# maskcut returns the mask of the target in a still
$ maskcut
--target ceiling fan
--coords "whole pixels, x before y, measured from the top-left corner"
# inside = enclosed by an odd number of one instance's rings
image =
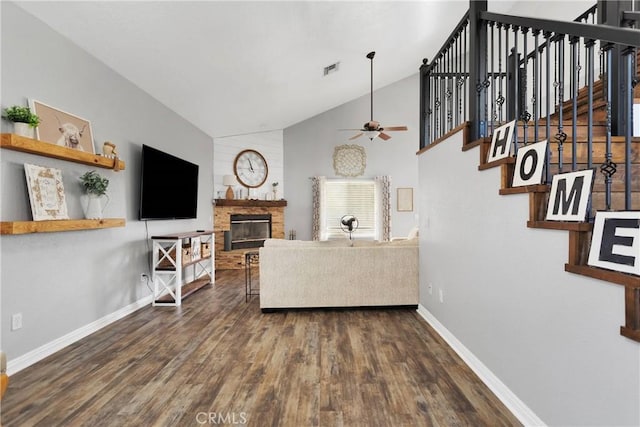
[[[370,140],[374,140],[377,136],[386,141],[392,137],[384,132],[393,131],[406,131],[408,130],[407,126],[402,126],[382,127],[379,122],[373,120],[373,59],[375,55],[375,51],[372,51],[365,56],[371,61],[371,81],[370,102],[371,110],[370,121],[366,122],[361,129],[342,129],[340,130],[360,131],[357,134],[349,138],[350,141],[364,135],[366,135]]]

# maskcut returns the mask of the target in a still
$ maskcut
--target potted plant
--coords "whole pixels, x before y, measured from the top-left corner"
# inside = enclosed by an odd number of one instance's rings
[[[40,120],[38,116],[31,111],[29,107],[15,105],[4,109],[3,117],[14,123],[14,133],[23,136],[33,138],[35,129],[39,124]]]
[[[80,176],[81,184],[87,196],[86,201],[83,205],[86,219],[101,219],[103,216],[103,212],[109,202],[109,198],[106,194],[109,182],[108,179],[100,175],[94,170],[92,170]],[[103,205],[103,198],[107,198]]]

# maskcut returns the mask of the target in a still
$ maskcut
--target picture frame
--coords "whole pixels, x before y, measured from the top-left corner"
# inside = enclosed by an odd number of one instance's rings
[[[25,163],[24,165],[29,197],[34,221],[51,220],[69,219],[65,197],[61,170],[53,168],[39,166]]]
[[[40,119],[40,123],[36,129],[36,139],[42,141],[93,154],[95,154],[95,150],[91,123],[87,120],[36,100],[30,98],[29,103],[31,109]]]
[[[202,257],[201,252],[201,238],[199,237],[192,237],[191,240],[191,260],[193,261],[198,260]]]
[[[405,187],[403,188],[397,188],[397,212],[413,212],[413,188],[409,187]]]

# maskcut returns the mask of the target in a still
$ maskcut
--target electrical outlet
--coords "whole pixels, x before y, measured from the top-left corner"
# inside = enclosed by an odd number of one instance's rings
[[[12,315],[12,331],[18,330],[18,329],[22,328],[22,313],[17,313]]]
[[[430,283],[428,285],[428,291],[429,295],[432,295],[433,291],[433,285],[434,284]]]
[[[443,289],[439,289],[439,299],[442,304],[444,301],[444,296]]]

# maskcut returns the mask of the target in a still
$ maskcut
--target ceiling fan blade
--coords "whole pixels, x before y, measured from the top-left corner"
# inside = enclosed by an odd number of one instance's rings
[[[355,135],[348,139],[351,140],[355,139],[363,135],[363,133],[361,132]]]
[[[363,129],[357,128],[352,128],[348,129],[338,129],[338,131],[363,131]]]
[[[379,137],[383,140],[385,140],[385,141],[391,138],[392,137],[388,135],[383,132],[382,132],[377,136]]]
[[[387,131],[407,131],[409,127],[405,126],[393,126],[391,127],[384,127],[384,130]]]

